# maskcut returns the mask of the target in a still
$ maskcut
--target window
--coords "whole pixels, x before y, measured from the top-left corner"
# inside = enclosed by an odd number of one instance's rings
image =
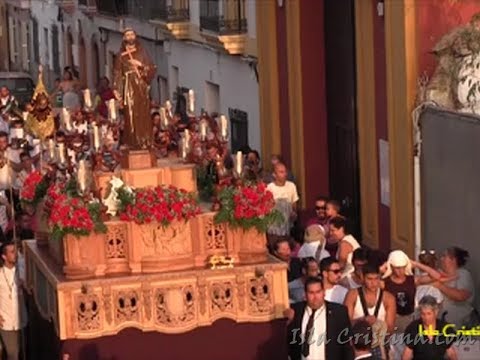
[[[32,36],[33,50],[34,60],[37,64],[38,63],[40,62],[39,55],[39,35],[38,22],[36,18],[32,18]]]
[[[248,138],[248,115],[246,112],[236,109],[229,108],[229,115],[231,127],[231,144],[232,152],[234,153],[241,150],[249,145]]]
[[[50,62],[49,49],[49,45],[48,28],[44,28],[44,39],[45,43],[44,52],[44,60],[43,62],[45,65],[50,67]]]
[[[247,22],[245,12],[245,0],[201,0],[200,7],[200,27],[202,30],[206,30],[222,34],[222,35],[237,34],[242,34],[247,32]]]
[[[110,16],[114,16],[112,17],[118,16],[127,15],[128,11],[128,0],[97,0],[97,6],[98,12]]]
[[[206,93],[205,91],[206,99],[206,109],[207,113],[212,114],[216,113],[218,114],[220,110],[220,92],[219,85],[207,81],[206,84]]]
[[[159,77],[159,98],[160,104],[164,104],[166,102],[165,101],[169,99],[168,87],[168,83],[167,78],[160,76]]]
[[[55,25],[53,25],[51,30],[52,34],[52,54],[53,66],[53,70],[58,76],[60,73],[60,68],[59,47],[59,36],[58,27]]]
[[[170,80],[169,85],[171,86],[170,89],[170,93],[172,94],[172,98],[176,97],[175,96],[175,92],[176,92],[179,85],[179,68],[176,66],[172,66],[172,71]]]

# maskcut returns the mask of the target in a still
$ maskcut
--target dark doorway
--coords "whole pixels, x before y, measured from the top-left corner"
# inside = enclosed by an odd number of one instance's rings
[[[359,175],[357,149],[356,107],[355,81],[356,77],[355,66],[355,34],[354,11],[354,0],[337,0],[335,1],[324,1],[325,19],[326,84],[328,127],[330,189],[330,196],[341,201],[343,214],[348,217],[352,224],[352,230],[355,237],[360,238],[360,206]]]

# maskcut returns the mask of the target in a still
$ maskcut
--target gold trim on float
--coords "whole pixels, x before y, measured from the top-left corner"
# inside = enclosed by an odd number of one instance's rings
[[[386,70],[387,76],[387,90],[390,175],[390,211],[391,233],[391,248],[402,249],[412,256],[414,252],[414,221],[413,156],[413,136],[411,112],[414,106],[416,91],[417,65],[418,58],[416,44],[415,0],[386,0],[385,5]]]
[[[356,44],[362,44],[356,47],[356,59],[357,77],[356,81],[358,144],[358,150],[360,178],[361,219],[362,229],[362,239],[364,243],[374,248],[378,248],[379,244],[378,195],[378,162],[375,106],[376,102],[375,95],[375,74],[374,51],[373,5],[372,1],[357,1],[355,5],[355,22]]]

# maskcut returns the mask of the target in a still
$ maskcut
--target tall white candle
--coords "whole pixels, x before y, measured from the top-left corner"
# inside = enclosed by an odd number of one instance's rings
[[[185,129],[184,136],[185,134],[184,138],[185,144],[186,149],[189,149],[190,141],[190,134],[188,129]]]
[[[72,129],[71,120],[71,116],[69,111],[67,108],[63,107],[62,110],[62,117],[65,128],[67,131],[71,131]]]
[[[97,150],[100,148],[100,138],[99,127],[96,125],[98,124],[93,124],[93,141],[94,149]]]
[[[188,93],[188,97],[189,101],[188,102],[189,108],[189,112],[193,114],[195,111],[195,99],[194,92],[191,88]]]
[[[88,88],[83,91],[84,97],[84,103],[86,108],[92,108],[92,103],[90,90]]]
[[[22,111],[22,117],[25,122],[26,120],[27,122],[29,113],[28,111],[24,111],[23,113]]]
[[[55,144],[53,139],[49,139],[48,145],[49,155],[50,159],[54,159],[55,155]]]
[[[221,135],[224,140],[227,136],[227,127],[228,129],[227,119],[225,115],[221,115],[220,118]]]
[[[242,172],[243,168],[243,155],[241,151],[237,151],[236,156],[236,171],[239,176]]]
[[[117,117],[116,106],[115,99],[110,99],[109,101],[108,99],[108,104],[109,116],[110,120],[115,121],[116,121]]]
[[[80,188],[80,189],[83,193],[86,189],[87,178],[87,174],[86,161],[83,159],[79,161],[77,178],[78,180],[78,184]]]
[[[164,128],[167,128],[169,124],[168,123],[168,119],[166,115],[166,109],[163,107],[161,107],[160,110],[161,123]]]
[[[65,147],[64,143],[59,143],[58,146],[58,155],[59,161],[61,164],[65,163]]]
[[[185,140],[185,137],[182,142],[182,159],[186,159],[187,153],[187,146],[186,146],[187,144]]]
[[[201,139],[203,142],[206,138],[207,129],[207,125],[205,121],[203,119],[200,124],[200,131]]]
[[[170,100],[166,100],[165,105],[165,107],[167,111],[168,116],[171,117],[172,117],[172,102],[171,104]]]

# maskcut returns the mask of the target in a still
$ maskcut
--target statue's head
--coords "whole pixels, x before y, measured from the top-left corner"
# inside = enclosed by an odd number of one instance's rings
[[[126,45],[134,45],[136,41],[136,33],[132,28],[128,28],[124,30],[123,35],[123,40]]]
[[[44,93],[39,93],[36,98],[35,101],[36,109],[39,110],[44,110],[48,108],[49,102],[48,96]]]

